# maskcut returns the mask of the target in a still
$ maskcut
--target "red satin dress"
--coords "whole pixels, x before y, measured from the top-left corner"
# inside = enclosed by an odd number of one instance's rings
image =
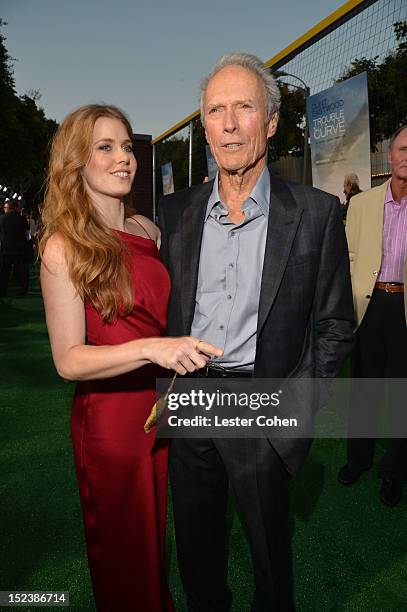
[[[167,504],[167,442],[156,439],[155,430],[146,435],[143,426],[156,399],[155,392],[156,377],[160,376],[159,367],[148,365],[129,373],[108,379],[82,382],[77,385],[72,412],[71,425],[75,462],[84,522],[89,564],[97,609],[104,612],[168,612],[174,610],[165,575],[165,531]],[[166,332],[166,321],[170,282],[154,241],[123,232],[117,232],[125,244],[135,292],[134,309],[129,316],[119,318],[112,324],[105,324],[92,306],[86,305],[87,341],[93,345],[113,345],[140,338],[163,336]]]

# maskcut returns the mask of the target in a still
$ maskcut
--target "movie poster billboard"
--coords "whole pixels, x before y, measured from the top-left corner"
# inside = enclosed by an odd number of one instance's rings
[[[205,150],[206,150],[207,168],[207,175],[209,180],[211,180],[215,177],[218,170],[218,166],[217,165],[214,157],[213,156],[209,145],[206,145]]]
[[[163,195],[167,195],[173,193],[174,193],[174,184],[173,175],[172,162],[169,162],[161,166],[161,171],[163,187]]]
[[[318,188],[338,196],[340,200],[344,201],[343,185],[345,175],[356,174],[359,180],[359,186],[363,191],[371,187],[370,139],[367,76],[365,72],[307,98],[307,113],[310,136],[312,165],[313,185]]]

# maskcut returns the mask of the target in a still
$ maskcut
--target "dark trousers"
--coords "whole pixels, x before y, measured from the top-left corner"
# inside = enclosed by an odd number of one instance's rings
[[[404,297],[402,293],[389,293],[375,289],[365,315],[359,328],[356,333],[356,343],[354,356],[353,373],[354,378],[370,378],[375,379],[407,377],[407,331],[404,307]],[[373,381],[352,394],[349,418],[349,436],[356,436],[365,422],[371,426],[378,418],[379,411],[383,410],[385,396],[384,385],[377,381]],[[394,438],[389,441],[389,447],[382,458],[379,468],[379,476],[383,478],[393,478],[403,483],[407,478],[407,440]],[[372,465],[375,443],[375,439],[351,437],[348,440],[348,465],[356,469],[369,469]],[[389,411],[396,411],[404,408],[398,403],[389,404]],[[363,393],[363,401],[358,401],[358,393]],[[356,379],[355,386],[359,383]],[[407,398],[401,400],[406,402]]]
[[[12,254],[3,254],[2,258],[2,262],[0,270],[0,295],[6,295],[12,269],[15,277],[20,288],[21,293],[25,295],[28,291],[29,277],[29,262],[26,255]]]
[[[288,523],[288,475],[279,457],[266,438],[256,439],[173,439],[170,450],[170,472],[173,495],[174,517],[179,567],[190,612],[225,612],[231,608],[231,594],[227,584],[227,551],[226,516],[229,480],[235,493],[241,519],[246,532],[251,551],[256,589],[252,610],[264,612],[294,612],[291,550]]]

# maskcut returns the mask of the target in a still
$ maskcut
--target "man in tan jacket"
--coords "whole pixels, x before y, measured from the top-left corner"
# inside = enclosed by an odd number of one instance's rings
[[[407,125],[403,125],[391,138],[389,148],[389,160],[392,172],[391,179],[382,185],[353,197],[349,208],[346,229],[349,249],[353,295],[357,324],[353,374],[355,378],[383,379],[387,376],[393,378],[407,378],[407,139]],[[363,401],[356,400],[357,392],[351,401],[347,462],[341,469],[338,475],[339,482],[346,485],[353,484],[372,464],[375,442],[373,438],[363,437],[363,428],[370,432],[384,398],[383,386],[377,380],[365,385],[360,381],[358,393],[363,384]],[[385,505],[396,506],[402,498],[402,485],[407,479],[407,440],[392,438],[380,464],[379,475],[382,479],[380,498]]]

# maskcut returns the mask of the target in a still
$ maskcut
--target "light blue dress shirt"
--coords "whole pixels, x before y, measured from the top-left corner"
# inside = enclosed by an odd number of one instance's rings
[[[243,370],[253,370],[255,357],[257,324],[260,290],[267,231],[270,196],[270,175],[265,167],[255,186],[243,205],[242,210],[245,214],[244,220],[239,224],[235,224],[227,219],[228,209],[220,199],[218,184],[219,178],[217,173],[207,207],[204,225],[199,268],[195,308],[191,334],[219,346],[225,351],[222,357],[213,361],[227,368],[239,368]]]

